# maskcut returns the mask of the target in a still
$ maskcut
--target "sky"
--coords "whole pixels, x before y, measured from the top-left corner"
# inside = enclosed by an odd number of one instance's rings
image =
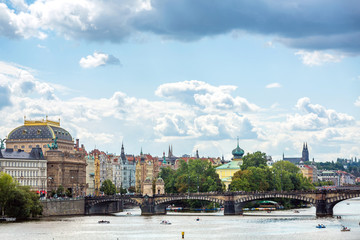
[[[89,150],[96,148],[109,153],[119,154],[123,142],[126,153],[138,155],[141,151],[159,157],[172,146],[174,156],[194,155],[197,149],[200,156],[230,158],[239,137],[239,145],[247,153],[258,151],[264,152],[276,161],[284,157],[300,157],[303,144],[307,143],[311,159],[318,161],[332,161],[338,158],[360,158],[360,2],[356,0],[186,0],[31,0],[0,0],[0,138],[6,138],[10,131],[24,123],[24,119],[38,120],[46,118],[56,120]]]

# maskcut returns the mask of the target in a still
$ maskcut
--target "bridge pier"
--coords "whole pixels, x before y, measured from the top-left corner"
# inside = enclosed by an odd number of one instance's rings
[[[146,216],[153,215],[165,215],[166,213],[166,205],[164,204],[155,205],[155,202],[154,197],[150,197],[146,195],[144,198],[144,200],[140,207],[141,211],[141,215],[148,215]]]
[[[224,215],[242,215],[243,213],[243,203],[236,203],[235,205],[235,201],[225,201],[224,208]]]
[[[324,200],[317,200],[316,203],[316,216],[319,217],[332,217],[333,215],[333,210],[334,204],[325,203],[327,202]]]

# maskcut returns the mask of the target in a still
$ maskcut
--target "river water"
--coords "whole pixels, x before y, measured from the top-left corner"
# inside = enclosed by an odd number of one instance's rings
[[[111,216],[89,216],[46,218],[39,221],[33,221],[14,223],[6,223],[0,224],[0,240],[25,240],[29,239],[44,240],[55,240],[64,239],[85,240],[100,239],[117,240],[132,239],[163,240],[182,239],[181,233],[184,232],[184,239],[198,240],[209,239],[237,240],[242,239],[274,239],[279,240],[314,239],[318,240],[343,239],[360,239],[360,198],[344,201],[336,205],[334,209],[334,215],[341,215],[342,219],[332,218],[315,218],[315,208],[299,209],[299,214],[291,210],[267,212],[245,212],[244,216],[224,216],[222,212],[209,214],[201,213],[171,213],[164,216],[140,216],[140,209],[133,209]],[[340,232],[341,225],[351,228],[351,232]],[[163,220],[171,221],[172,225],[163,225],[159,223]],[[325,229],[314,228],[318,223],[326,225]],[[110,224],[99,224],[98,220],[108,220]],[[131,211],[131,215],[126,213]],[[197,216],[200,220],[196,221]]]

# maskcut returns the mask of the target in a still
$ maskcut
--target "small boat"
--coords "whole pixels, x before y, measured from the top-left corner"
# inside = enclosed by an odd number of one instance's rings
[[[348,231],[352,230],[351,229],[344,226],[343,225],[341,231],[343,232]]]
[[[299,213],[299,211],[298,210],[294,210],[294,213]]]
[[[341,216],[337,216],[337,219],[341,219]]]
[[[268,209],[267,213],[271,213],[270,209],[269,211]]]
[[[131,212],[127,212],[126,216],[127,215],[132,215]]]
[[[100,224],[108,224],[111,222],[106,220],[105,220],[101,220],[97,222]]]
[[[196,221],[200,221],[200,218],[196,218]]]
[[[326,226],[322,224],[319,224],[315,227],[320,229],[321,228],[326,228]]]
[[[171,225],[171,222],[170,222],[166,220],[162,220],[160,223],[160,224],[167,225]]]
[[[0,218],[0,222],[12,222],[16,221],[16,218],[5,217],[1,217],[3,218]]]

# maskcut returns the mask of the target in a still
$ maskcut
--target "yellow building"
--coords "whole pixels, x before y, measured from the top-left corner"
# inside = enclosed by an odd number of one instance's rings
[[[243,162],[242,157],[244,154],[244,150],[239,147],[239,139],[237,142],[237,147],[232,151],[233,157],[232,161],[228,163],[222,165],[216,168],[216,173],[218,173],[219,177],[226,187],[227,190],[232,180],[232,178],[235,173],[236,172],[240,170],[240,166],[241,166]]]

